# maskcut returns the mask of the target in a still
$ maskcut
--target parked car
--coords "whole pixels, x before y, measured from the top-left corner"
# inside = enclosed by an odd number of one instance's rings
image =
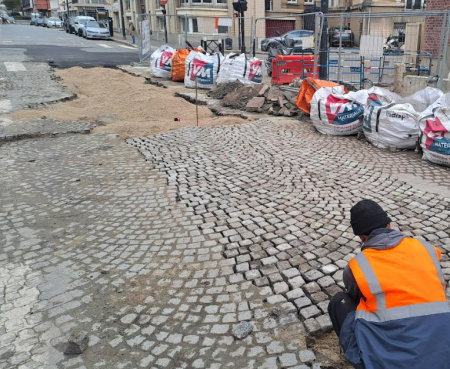
[[[102,23],[98,23],[97,21],[88,21],[84,27],[82,29],[83,37],[87,39],[92,38],[110,39],[110,34],[109,29],[105,27],[106,26]]]
[[[353,47],[355,46],[355,39],[354,34],[349,27],[343,27],[342,31],[342,37],[340,34],[340,27],[330,27],[328,31],[329,43],[330,47],[338,47],[340,42],[340,39],[342,39],[342,43],[341,41],[342,46]]]
[[[51,18],[45,18],[44,22],[44,26],[49,28],[54,27],[62,28],[62,22],[59,18],[53,17],[49,17]]]
[[[294,51],[300,51],[304,49],[314,48],[314,32],[307,30],[294,30],[279,36],[264,39],[261,43],[261,50],[266,51],[277,46],[281,40],[289,39],[293,40],[293,47]]]
[[[74,22],[74,26],[75,34],[81,37],[83,34],[82,30],[85,25],[88,21],[96,21],[95,18],[88,16],[76,16]]]
[[[36,17],[35,25],[38,26],[43,26],[44,24],[44,19],[42,17],[38,17],[37,19]]]
[[[33,13],[31,14],[30,25],[36,25],[36,19],[41,17],[42,16],[38,13]]]
[[[75,17],[68,17],[70,18],[66,18],[64,22],[64,28],[66,32],[70,34],[75,33],[74,23],[75,21]]]

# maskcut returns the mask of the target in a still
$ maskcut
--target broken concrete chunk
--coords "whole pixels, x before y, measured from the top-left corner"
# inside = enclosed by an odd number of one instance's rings
[[[271,87],[270,88],[267,97],[268,100],[273,102],[277,102],[278,101],[278,97],[282,96],[282,92],[281,91],[278,87],[273,86]]]
[[[281,107],[283,107],[284,103],[284,100],[282,96],[279,96],[278,99],[278,105]]]
[[[253,325],[249,322],[245,321],[242,321],[238,326],[237,325],[233,331],[233,333],[234,337],[238,339],[243,339],[247,337],[253,330],[254,329]]]
[[[258,94],[258,96],[264,96],[265,93],[269,90],[270,86],[268,85],[263,85]]]
[[[71,333],[68,339],[68,344],[64,352],[64,354],[69,355],[80,354],[86,350],[88,346],[89,337],[87,332],[83,331],[76,330]]]
[[[265,103],[265,98],[263,97],[254,97],[247,103],[246,107],[246,111],[253,112],[258,111],[258,109],[262,108],[262,107]]]

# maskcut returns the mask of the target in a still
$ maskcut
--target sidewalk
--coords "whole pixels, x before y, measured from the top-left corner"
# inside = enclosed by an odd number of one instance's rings
[[[126,39],[124,40],[122,35],[120,32],[116,32],[115,30],[113,37],[110,37],[111,40],[115,42],[129,46],[135,47],[136,49],[138,48],[137,44],[132,44],[131,37],[132,36],[126,35]]]

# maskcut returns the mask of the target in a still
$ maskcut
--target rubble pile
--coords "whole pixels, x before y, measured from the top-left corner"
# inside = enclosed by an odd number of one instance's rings
[[[223,106],[232,108],[237,109],[244,109],[249,101],[255,97],[257,97],[259,92],[261,88],[261,85],[245,85],[230,93],[225,96],[222,101]]]
[[[236,80],[235,81],[227,83],[223,83],[215,85],[209,92],[208,90],[207,96],[216,99],[222,99],[227,95],[244,86],[240,81]]]
[[[258,96],[247,102],[246,110],[250,112],[255,112],[264,113],[277,116],[294,116],[298,114],[299,110],[296,105],[296,99],[298,92],[284,89],[274,86],[263,85],[259,89]]]

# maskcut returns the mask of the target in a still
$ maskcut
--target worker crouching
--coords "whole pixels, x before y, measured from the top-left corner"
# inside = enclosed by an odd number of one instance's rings
[[[391,229],[391,220],[383,209],[372,200],[362,200],[351,209],[351,223],[354,233],[359,236],[363,244],[361,252],[349,262],[344,271],[343,279],[347,291],[336,294],[329,303],[328,312],[341,346],[347,359],[358,369],[426,369],[450,369],[450,310],[445,293],[446,286],[439,263],[442,252],[425,241],[405,237],[401,232]]]

